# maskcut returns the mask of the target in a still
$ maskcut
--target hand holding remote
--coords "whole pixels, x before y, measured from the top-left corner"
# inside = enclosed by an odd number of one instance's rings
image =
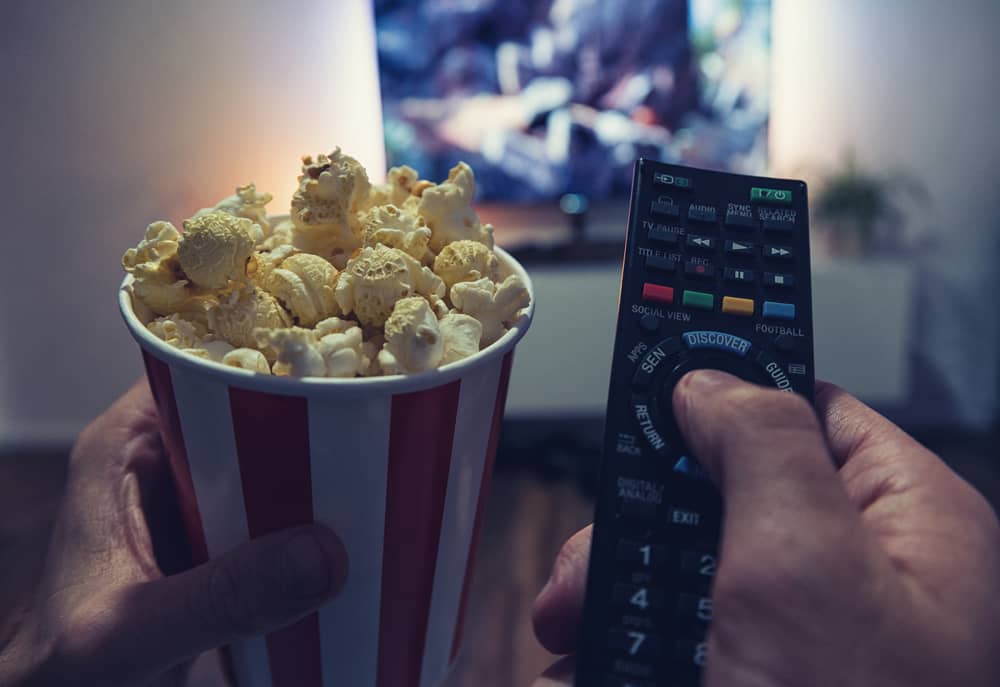
[[[719,486],[726,504],[720,562],[713,587],[713,614],[704,684],[710,687],[792,687],[798,685],[853,687],[991,686],[1000,683],[1000,597],[994,591],[1000,575],[1000,531],[995,514],[983,498],[933,454],[885,419],[833,385],[817,385],[816,402],[820,423],[804,398],[748,384],[719,371],[698,371],[685,376],[674,392],[673,403],[679,429]],[[567,542],[535,607],[535,628],[541,642],[553,652],[566,653],[574,648],[581,611],[590,539],[589,528]],[[557,677],[539,684],[571,684]]]

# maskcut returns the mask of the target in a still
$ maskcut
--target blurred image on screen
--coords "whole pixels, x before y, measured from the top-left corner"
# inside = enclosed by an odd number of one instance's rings
[[[573,192],[594,201],[627,197],[635,158],[642,157],[747,173],[763,172],[766,159],[770,68],[770,0],[393,0],[378,0],[375,4],[379,71],[388,164],[414,166],[425,179],[441,180],[459,159],[472,165],[477,174],[477,201],[489,203],[543,203]]]

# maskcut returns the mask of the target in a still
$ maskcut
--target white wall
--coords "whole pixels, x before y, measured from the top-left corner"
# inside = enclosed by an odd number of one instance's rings
[[[312,0],[292,4],[241,0],[110,0],[82,3],[35,0],[5,5],[0,48],[4,79],[0,115],[3,161],[0,170],[7,219],[0,254],[0,447],[39,441],[63,442],[141,374],[140,358],[120,320],[115,303],[122,252],[138,241],[147,222],[162,218],[177,222],[252,180],[275,195],[275,212],[286,211],[302,154],[325,152],[338,143],[372,170],[385,169],[370,3]]]
[[[935,242],[921,256],[914,301],[917,324],[913,346],[927,367],[915,372],[940,377],[942,402],[954,398],[957,419],[974,426],[986,426],[995,415],[1000,384],[1000,308],[992,298],[1000,289],[1000,194],[996,189],[1000,173],[1000,82],[997,69],[1000,64],[1000,3],[995,0],[836,0],[774,0],[774,95],[770,150],[775,174],[795,174],[835,162],[851,146],[861,162],[875,169],[903,168],[924,183],[931,197],[926,211],[910,217],[911,228]],[[921,422],[934,422],[934,412],[919,412]]]

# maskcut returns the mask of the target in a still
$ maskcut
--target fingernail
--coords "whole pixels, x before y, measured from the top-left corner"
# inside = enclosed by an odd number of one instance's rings
[[[295,535],[286,543],[284,553],[285,562],[284,569],[285,582],[288,590],[300,598],[311,598],[323,595],[329,590],[332,578],[332,564],[316,537],[313,533],[306,532]]]
[[[687,390],[695,392],[705,392],[739,383],[739,379],[728,373],[713,369],[698,369],[687,374],[682,381]]]

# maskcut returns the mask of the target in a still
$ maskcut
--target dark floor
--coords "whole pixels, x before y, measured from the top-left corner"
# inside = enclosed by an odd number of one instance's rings
[[[589,439],[594,433],[592,422],[584,433],[565,430],[540,434],[537,426],[528,431],[514,426],[505,430],[478,556],[463,652],[447,687],[526,687],[554,658],[537,645],[530,627],[530,603],[547,578],[553,558],[564,540],[591,519],[592,504],[587,495],[593,486],[597,460],[596,445]],[[64,453],[0,457],[0,646],[9,630],[8,609],[31,588],[44,555],[44,548],[65,475]],[[991,436],[941,435],[922,437],[923,442],[944,457],[958,473],[975,485],[1000,511],[1000,441]],[[191,683],[202,687],[216,687],[221,683],[212,657],[199,660]]]

